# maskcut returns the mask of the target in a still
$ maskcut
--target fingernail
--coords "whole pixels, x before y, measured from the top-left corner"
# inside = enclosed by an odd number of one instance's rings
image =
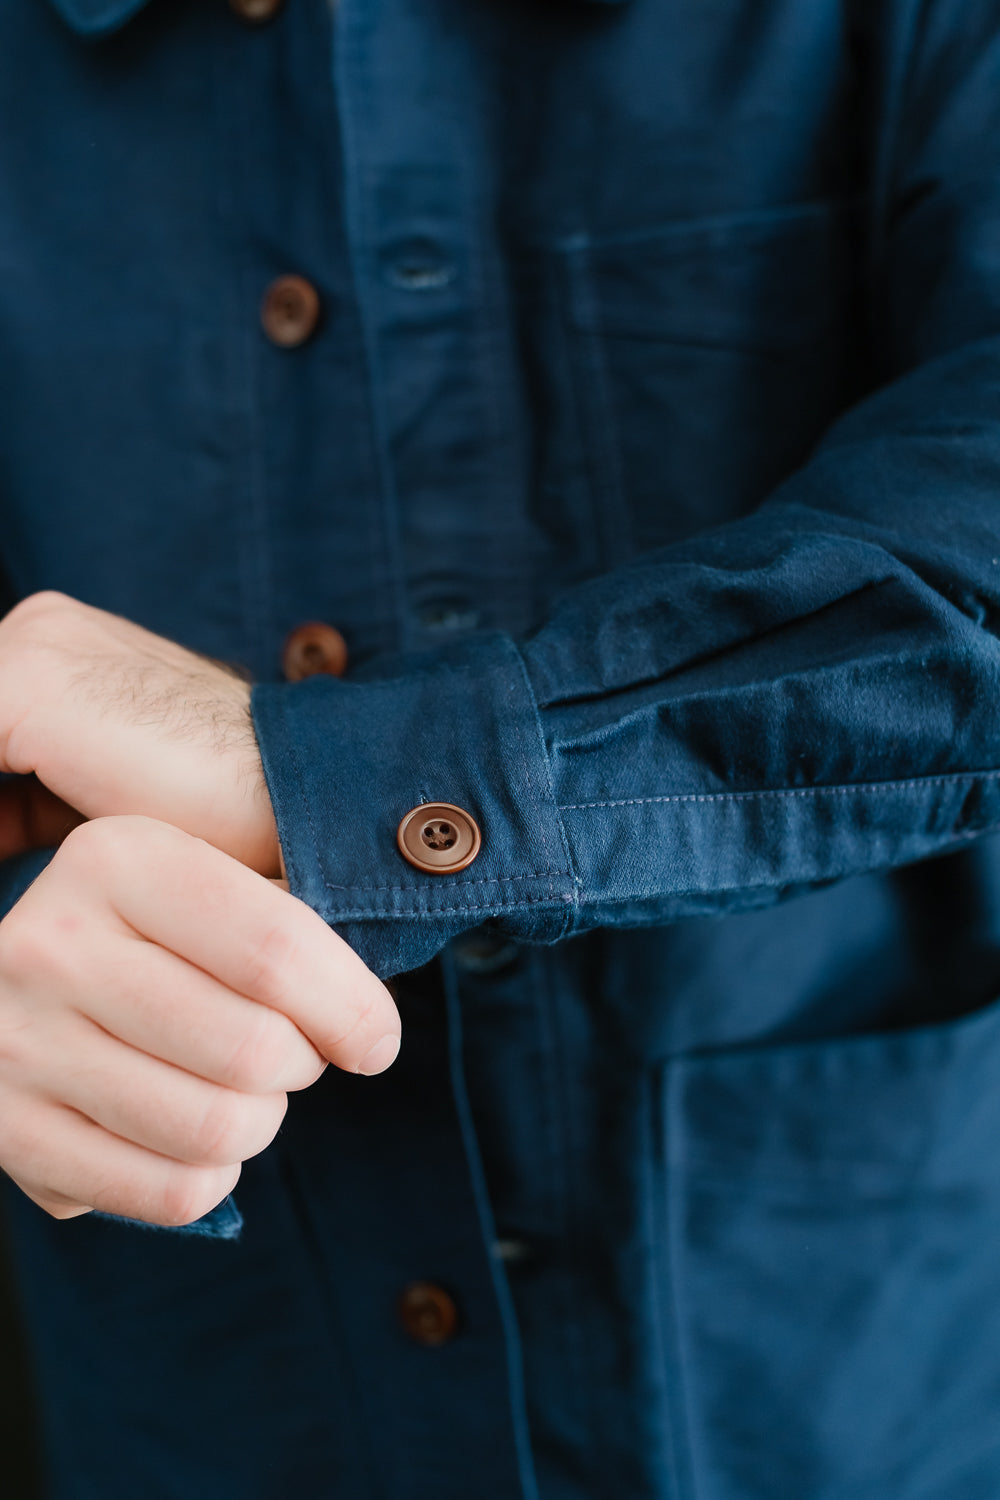
[[[400,1047],[400,1036],[393,1034],[387,1034],[373,1046],[360,1063],[356,1070],[359,1074],[371,1076],[380,1073],[387,1069],[396,1058]]]

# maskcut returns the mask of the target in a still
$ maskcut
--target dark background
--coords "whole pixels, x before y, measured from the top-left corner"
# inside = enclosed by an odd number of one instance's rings
[[[0,1494],[7,1500],[42,1500],[36,1458],[37,1438],[22,1336],[16,1309],[16,1301],[11,1283],[2,1218],[0,1216]]]

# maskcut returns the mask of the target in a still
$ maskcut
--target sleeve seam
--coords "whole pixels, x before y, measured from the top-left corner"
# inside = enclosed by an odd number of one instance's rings
[[[573,923],[573,907],[578,901],[582,883],[573,861],[570,845],[561,815],[562,810],[557,801],[550,757],[546,741],[538,702],[523,655],[516,643],[511,643],[535,727],[539,748],[543,763],[543,771],[549,802],[555,813],[555,819],[565,864],[561,870],[552,872],[566,875],[570,878],[575,895],[564,899],[567,903],[565,919],[558,938],[568,936]],[[542,843],[546,857],[551,864],[551,855],[543,830]],[[549,888],[553,898],[555,894],[550,878]]]
[[[721,793],[694,793],[564,804],[558,806],[560,812],[658,804],[738,802],[769,798],[802,798],[828,795],[843,796],[922,789],[937,786],[946,786],[1000,779],[1000,770],[925,777],[903,780],[795,788],[780,788]]]

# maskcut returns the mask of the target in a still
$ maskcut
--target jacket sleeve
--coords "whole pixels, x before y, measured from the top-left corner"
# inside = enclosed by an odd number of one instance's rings
[[[881,385],[830,428],[809,461],[748,518],[638,559],[567,594],[528,641],[479,634],[452,649],[370,669],[365,680],[257,687],[254,716],[293,889],[337,927],[382,975],[415,967],[457,932],[493,917],[514,937],[544,941],[600,924],[641,924],[772,901],[796,889],[926,857],[1000,827],[1000,96],[1000,10],[994,0],[917,7],[905,78],[886,83],[887,105],[872,155],[869,281]],[[413,805],[440,800],[466,807],[482,825],[483,851],[463,873],[441,876],[412,869],[396,850],[396,824]]]

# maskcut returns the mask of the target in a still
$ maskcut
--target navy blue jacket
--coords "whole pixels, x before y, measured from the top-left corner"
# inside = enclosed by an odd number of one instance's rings
[[[292,0],[260,26],[216,0],[0,0],[0,555],[9,599],[55,587],[252,672],[257,730],[293,888],[398,987],[405,1042],[397,1065],[374,1081],[335,1073],[295,1099],[275,1145],[243,1170],[240,1236],[228,1207],[186,1235],[89,1218],[56,1224],[11,1190],[6,1205],[30,1331],[52,1500],[995,1500],[1000,1490],[1000,1026],[1000,817],[1000,2],[973,0]],[[481,854],[460,874],[426,874],[401,858],[395,826],[425,800],[468,808],[483,831]],[[304,276],[319,292],[319,325],[298,348],[277,347],[260,325],[261,298],[281,274]],[[282,642],[297,624],[336,624],[351,650],[347,677],[282,681]],[[28,857],[0,871],[9,904],[39,864]]]

